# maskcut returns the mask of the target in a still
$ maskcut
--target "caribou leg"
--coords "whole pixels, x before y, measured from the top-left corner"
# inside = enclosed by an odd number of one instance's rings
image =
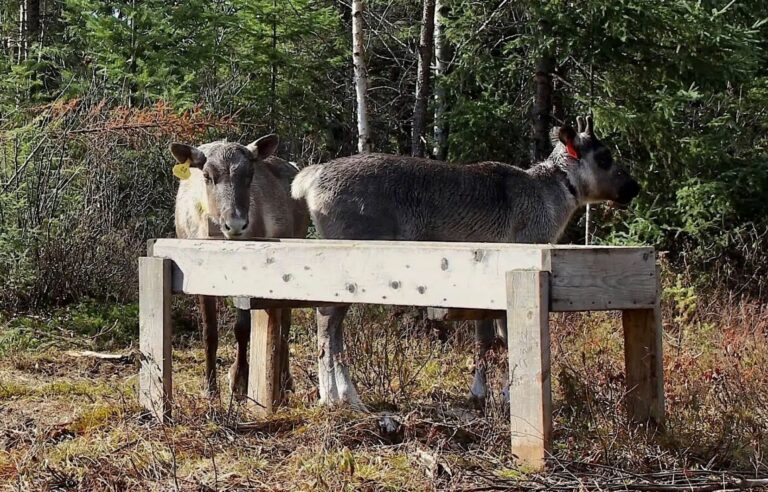
[[[218,389],[216,373],[216,365],[218,342],[218,331],[216,307],[216,297],[202,295],[197,297],[202,320],[202,336],[205,354],[205,392],[210,397],[218,395]]]
[[[280,354],[281,373],[280,380],[283,387],[283,393],[289,391],[291,392],[295,390],[294,383],[290,371],[289,356],[290,358],[289,349],[290,331],[292,318],[291,313],[291,309],[281,309],[281,328],[280,332],[281,338]]]
[[[486,356],[494,341],[495,337],[495,331],[494,320],[474,320],[475,330],[475,372],[473,382],[470,391],[470,400],[477,404],[483,404],[488,394],[487,375],[487,369],[488,361]]]
[[[235,398],[241,399],[247,396],[249,368],[247,353],[250,335],[251,325],[251,318],[249,310],[237,309],[237,320],[234,327],[235,336],[237,345],[236,354],[236,358],[229,371],[229,380],[230,388]]]
[[[317,308],[318,354],[318,373],[320,397],[320,403],[326,405],[341,404],[348,405],[356,410],[367,411],[358,394],[350,378],[348,369],[344,361],[343,330],[342,323],[350,306],[334,306],[334,307]]]

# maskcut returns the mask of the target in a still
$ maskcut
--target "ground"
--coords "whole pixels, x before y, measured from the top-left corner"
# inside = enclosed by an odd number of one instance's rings
[[[214,402],[202,397],[203,356],[188,305],[175,306],[179,325],[174,341],[175,425],[161,426],[140,409],[136,396],[137,369],[130,356],[135,339],[135,305],[118,308],[91,304],[46,316],[6,315],[0,319],[0,490],[483,490],[573,488],[617,490],[663,483],[694,484],[759,478],[768,475],[768,384],[767,363],[768,309],[764,304],[720,297],[710,301],[672,282],[666,290],[664,343],[668,420],[664,429],[627,425],[623,404],[624,387],[620,321],[616,314],[552,316],[553,385],[555,409],[555,446],[548,473],[538,474],[517,466],[509,450],[507,409],[495,398],[483,408],[473,408],[465,399],[473,368],[470,326],[451,326],[444,344],[409,310],[370,308],[354,312],[348,321],[347,337],[353,373],[371,415],[318,407],[311,311],[297,311],[292,332],[291,360],[296,389],[286,408],[267,420],[257,420],[225,392]],[[230,327],[225,330],[220,352],[222,385],[234,354]],[[129,354],[124,360],[112,361],[76,356],[85,348]],[[500,351],[492,383],[499,390],[504,356]]]

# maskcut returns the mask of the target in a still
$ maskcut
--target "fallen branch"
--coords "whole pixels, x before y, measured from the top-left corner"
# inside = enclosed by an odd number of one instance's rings
[[[82,351],[67,351],[66,355],[77,358],[94,358],[102,360],[105,360],[117,363],[128,364],[134,362],[134,354],[121,354],[103,353],[86,350]]]

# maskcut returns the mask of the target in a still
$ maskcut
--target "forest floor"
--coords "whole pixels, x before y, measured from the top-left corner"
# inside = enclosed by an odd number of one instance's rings
[[[746,301],[706,300],[679,286],[670,288],[665,304],[665,384],[668,418],[664,429],[628,425],[623,407],[624,387],[620,319],[615,313],[553,316],[552,341],[555,444],[547,473],[538,474],[517,466],[509,450],[508,413],[498,398],[491,398],[484,408],[473,408],[465,398],[472,375],[472,329],[464,323],[450,328],[448,342],[440,343],[410,311],[370,308],[353,312],[346,327],[353,375],[371,414],[317,407],[313,313],[297,311],[292,332],[291,361],[296,387],[287,407],[268,419],[257,420],[223,392],[215,402],[202,397],[202,353],[193,319],[179,325],[174,341],[174,426],[160,426],[136,404],[137,370],[130,356],[120,362],[75,356],[79,350],[103,350],[131,354],[136,324],[109,317],[135,317],[135,308],[114,311],[95,305],[46,317],[0,316],[0,490],[335,490],[707,490],[757,487],[768,474],[768,306]],[[222,388],[234,354],[231,329],[225,328],[221,345],[219,371]],[[490,382],[497,391],[501,386],[503,351]],[[380,424],[387,415],[400,426],[389,432]],[[118,333],[123,325],[134,332]]]

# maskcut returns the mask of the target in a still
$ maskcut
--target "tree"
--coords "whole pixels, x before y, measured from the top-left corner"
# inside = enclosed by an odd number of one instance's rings
[[[434,25],[435,81],[434,99],[435,103],[434,118],[434,141],[433,154],[436,159],[443,160],[447,159],[448,145],[448,129],[445,117],[447,106],[447,94],[444,86],[448,60],[448,43],[444,33],[445,25],[445,11],[447,7],[443,0],[436,0],[435,4]]]
[[[425,145],[424,139],[426,122],[427,103],[430,85],[431,63],[433,48],[435,20],[435,0],[424,0],[421,27],[421,32],[418,55],[418,65],[415,100],[413,115],[411,151],[413,156],[424,157]]]
[[[365,55],[363,19],[363,14],[364,8],[362,0],[353,0],[352,5],[353,61],[357,108],[358,150],[361,153],[367,153],[371,151],[371,143],[369,131],[367,103],[367,71],[365,59]]]
[[[537,62],[535,72],[535,93],[532,113],[533,119],[533,161],[540,161],[546,158],[551,151],[550,136],[552,107],[553,101],[553,79],[552,74],[555,63],[550,48],[545,46]],[[551,39],[550,30],[546,21],[542,20],[540,24],[541,37],[545,43]]]

